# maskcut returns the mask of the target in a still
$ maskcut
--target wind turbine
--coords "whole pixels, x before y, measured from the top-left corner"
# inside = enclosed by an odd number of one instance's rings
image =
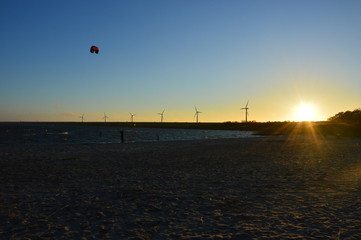
[[[199,113],[202,113],[198,111],[195,105],[195,113],[194,117],[196,117],[196,123],[200,122],[198,121],[198,117]]]
[[[106,115],[104,111],[104,117],[103,118],[105,123],[107,119],[108,118],[110,117],[106,116]]]
[[[160,113],[156,113],[161,116],[161,124],[163,121],[163,117],[165,109]]]
[[[133,117],[137,114],[132,114],[130,111],[129,113],[131,117],[131,122],[133,122]]]
[[[241,110],[246,110],[245,117],[245,121],[247,124],[247,118],[249,114],[248,113],[248,108],[249,110],[248,105],[249,101],[248,99],[247,103],[244,108],[241,108]]]
[[[84,114],[83,113],[80,117],[81,119],[82,124],[84,121]]]

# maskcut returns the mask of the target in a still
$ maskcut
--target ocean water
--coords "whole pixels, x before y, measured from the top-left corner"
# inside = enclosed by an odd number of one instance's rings
[[[241,138],[256,137],[252,131],[217,130],[180,129],[158,128],[135,128],[115,127],[76,125],[56,123],[0,123],[0,144],[20,144],[35,145],[58,144],[100,143],[121,143],[121,131],[123,135],[124,142],[141,142],[164,141],[193,140],[212,139],[235,138]]]

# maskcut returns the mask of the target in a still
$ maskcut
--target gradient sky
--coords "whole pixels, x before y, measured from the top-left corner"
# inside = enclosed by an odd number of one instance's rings
[[[108,0],[104,1],[78,0],[2,0],[0,4],[0,121],[80,121],[79,115],[84,114],[85,121],[102,121],[104,111],[110,117],[107,121],[130,121],[129,112],[135,113],[134,121],[160,121],[158,113],[165,109],[164,121],[194,122],[194,105],[202,112],[198,117],[204,122],[243,121],[246,113],[240,109],[249,100],[249,120],[262,121],[272,121],[297,120],[294,109],[302,103],[314,105],[316,111],[314,120],[324,120],[340,111],[353,110],[361,106],[361,0],[355,0],[196,0]],[[91,44],[100,47],[99,55],[89,53]]]

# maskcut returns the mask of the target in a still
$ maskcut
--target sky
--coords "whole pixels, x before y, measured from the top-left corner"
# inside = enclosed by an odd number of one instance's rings
[[[1,0],[0,5],[0,121],[80,121],[80,116],[84,113],[84,121],[103,121],[104,113],[109,117],[107,121],[130,121],[130,113],[135,114],[134,121],[160,122],[160,113],[165,109],[164,122],[195,122],[195,105],[200,112],[199,121],[206,122],[245,121],[245,110],[241,109],[248,103],[248,120],[260,122],[273,121],[325,120],[339,112],[361,108],[361,1],[357,0],[150,0],[61,0]],[[92,45],[99,46],[100,54],[92,54],[89,50]]]

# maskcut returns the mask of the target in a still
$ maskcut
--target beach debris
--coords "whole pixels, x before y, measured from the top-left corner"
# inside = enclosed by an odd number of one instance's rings
[[[221,210],[220,209],[216,209],[214,212],[214,215],[218,217],[223,216],[223,214]]]
[[[100,228],[100,230],[105,232],[107,229],[108,228],[104,225],[101,225]]]
[[[339,230],[337,234],[337,240],[340,240],[341,238],[341,227],[339,227]]]
[[[58,213],[63,210],[69,207],[69,205],[66,205],[61,208],[52,213],[45,218],[46,220]]]
[[[99,52],[99,48],[98,47],[93,45],[92,47],[91,45],[90,51],[91,53],[95,53],[98,54]]]

